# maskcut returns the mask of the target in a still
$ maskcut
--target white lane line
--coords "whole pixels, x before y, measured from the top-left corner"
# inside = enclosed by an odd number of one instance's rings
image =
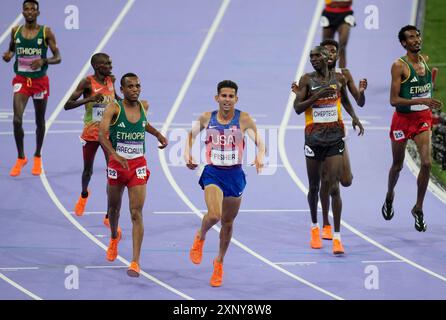
[[[290,118],[293,108],[294,94],[290,93],[288,101],[280,127],[278,137],[279,140],[278,145],[280,158],[286,169],[289,175],[303,193],[307,195],[308,190],[301,180],[299,178],[289,162],[286,151],[285,142],[286,128]],[[441,280],[446,282],[446,277],[445,277],[410,260],[404,257],[372,239],[342,220],[341,224],[350,231],[366,241],[400,260],[402,260],[408,264],[428,274]],[[310,51],[310,46],[308,46],[302,57],[296,74],[295,81],[299,81],[299,79],[303,73],[306,61]],[[333,216],[330,210],[330,216]],[[320,204],[318,204],[319,208]]]
[[[129,267],[126,265],[123,265],[119,266],[86,266],[83,268],[88,269],[112,269],[125,268]]]
[[[420,1],[416,0],[413,0],[412,4],[412,8],[410,21],[411,25],[417,26],[416,25],[417,20],[418,2]]]
[[[335,263],[339,263],[339,261],[334,260],[332,261],[318,261],[320,262],[314,261],[293,261],[273,262],[278,265],[290,266],[301,265],[305,266],[306,265],[323,264],[331,262]],[[373,263],[377,264],[382,263],[404,263],[404,261],[398,260],[366,260],[364,261],[360,261],[361,263],[365,264],[369,264]],[[359,261],[342,261],[342,263],[352,263],[359,262]]]
[[[317,262],[311,261],[309,262],[273,262],[274,264],[279,265],[289,266],[300,265],[308,265],[317,264]]]
[[[17,289],[21,291],[35,300],[41,300],[43,299],[23,287],[17,283],[7,277],[2,273],[0,273],[0,278],[7,282],[11,285],[15,287]]]
[[[104,215],[106,214],[106,210],[102,211],[85,211],[83,215]],[[68,212],[72,215],[75,215],[74,211],[70,211]]]
[[[23,18],[23,16],[21,12],[16,18],[7,28],[2,34],[0,37],[0,44],[4,42],[3,41],[11,35],[12,28],[20,23],[20,22]]]
[[[364,261],[360,261],[365,264],[372,263],[404,263],[404,261],[400,260],[368,260]]]
[[[308,212],[311,210],[307,209],[241,209],[240,208],[239,213],[274,213],[281,212],[279,213],[290,212],[294,213],[299,212]],[[154,211],[153,214],[165,215],[176,214],[186,215],[195,214],[195,211]],[[208,211],[204,209],[199,209],[199,212],[204,213]]]
[[[54,203],[70,222],[82,232],[86,236],[105,251],[107,250],[107,247],[84,228],[81,224],[76,221],[62,204],[51,187],[45,173],[43,168],[40,178],[47,192]],[[90,65],[90,61],[88,60],[75,80],[48,120],[46,126],[46,130],[48,131],[62,109],[65,103],[80,81],[86,74]],[[136,0],[128,0],[126,4],[112,25],[108,30],[106,34],[95,50],[94,52],[101,52],[120,24]],[[181,292],[142,270],[141,271],[141,275],[170,291],[186,299],[192,300],[193,298]],[[120,256],[116,259],[127,265],[131,265],[129,261]]]
[[[38,267],[2,267],[1,269],[0,267],[0,271],[12,271],[29,270],[37,270],[40,268]]]
[[[164,133],[166,133],[176,114],[192,81],[216,30],[223,16],[226,9],[229,4],[230,0],[225,0],[222,5],[216,18],[190,70],[171,109],[161,130]],[[246,246],[234,238],[232,238],[231,242],[271,267],[304,284],[314,289],[335,299],[342,300],[344,299],[286,270],[275,264],[269,260]],[[183,201],[195,214],[203,219],[203,215],[200,211],[190,200],[184,193],[175,180],[172,175],[167,164],[166,157],[164,151],[160,150],[158,152],[162,169],[172,187]],[[324,0],[318,0],[317,6],[313,16],[310,32],[313,36],[311,36],[311,42],[318,25],[321,12],[324,4]],[[219,232],[220,228],[214,225],[213,229]],[[309,41],[307,37],[307,42]]]
[[[436,197],[442,202],[446,205],[446,192],[436,185],[432,180],[433,179],[429,179],[428,186],[428,191],[434,195]],[[405,153],[405,163],[409,170],[417,179],[420,169],[406,148]]]

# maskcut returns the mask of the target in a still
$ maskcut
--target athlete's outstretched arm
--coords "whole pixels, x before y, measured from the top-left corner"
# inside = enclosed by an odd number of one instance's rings
[[[202,130],[206,128],[210,120],[211,112],[205,112],[199,117],[198,121],[194,121],[192,125],[192,130],[188,134],[184,150],[184,157],[186,165],[189,169],[195,169],[198,165],[192,156],[192,147],[194,143],[196,137]]]
[[[3,55],[3,59],[5,62],[9,62],[11,60],[15,53],[15,45],[14,36],[17,31],[18,27],[18,26],[12,28],[11,33],[10,41],[8,51],[6,51]]]
[[[254,142],[257,148],[257,152],[254,164],[255,164],[257,172],[259,174],[264,166],[265,146],[262,138],[258,133],[257,128],[255,123],[248,113],[243,112],[240,117],[240,123],[242,131],[247,133],[247,134]]]
[[[61,57],[60,52],[57,46],[55,36],[54,34],[49,27],[45,27],[46,41],[47,44],[54,56],[50,58],[38,59],[32,62],[31,67],[31,68],[35,70],[47,64],[58,64],[62,61]]]
[[[347,81],[347,85],[350,92],[354,98],[358,106],[363,107],[365,103],[365,91],[367,87],[368,83],[367,84],[367,79],[361,79],[359,83],[359,89],[355,84],[353,78],[349,70],[347,69],[342,69],[342,73],[346,79]]]
[[[391,78],[392,76],[390,95],[390,104],[395,107],[398,106],[409,106],[421,104],[425,105],[431,108],[431,109],[440,108],[442,105],[441,101],[431,98],[407,99],[403,98],[399,96],[401,84],[404,73],[404,69],[405,65],[399,60],[394,62],[391,69]]]
[[[126,169],[128,170],[129,168],[127,160],[117,154],[108,138],[108,136],[110,125],[113,119],[118,116],[119,112],[119,107],[114,103],[110,103],[106,108],[104,112],[103,117],[99,125],[99,142],[109,155],[109,157],[113,157],[117,161]]]
[[[344,108],[351,117],[352,119],[352,125],[354,130],[356,130],[356,125],[357,127],[358,125],[359,129],[358,135],[363,135],[364,133],[364,129],[352,106],[347,94],[346,87],[346,81],[345,76],[342,82],[343,82],[343,84],[340,91],[341,97],[341,103]]]
[[[152,136],[156,137],[159,142],[160,142],[161,146],[158,146],[159,149],[164,149],[168,144],[168,140],[155,128],[148,122],[147,123],[145,127],[145,131],[152,135]],[[142,103],[143,106],[147,113],[149,106],[149,105],[147,101],[143,100]]]

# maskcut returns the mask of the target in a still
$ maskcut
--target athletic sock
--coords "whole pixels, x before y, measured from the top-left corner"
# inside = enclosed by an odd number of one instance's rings
[[[318,223],[311,223],[311,227],[312,229],[319,228],[319,227]]]
[[[333,239],[337,239],[337,240],[341,241],[341,236],[340,232],[334,232],[333,235]]]

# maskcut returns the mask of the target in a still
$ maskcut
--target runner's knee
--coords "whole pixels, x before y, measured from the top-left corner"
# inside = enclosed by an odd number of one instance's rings
[[[351,186],[353,178],[352,174],[347,177],[342,177],[340,181],[340,182],[343,187],[347,187]]]
[[[330,191],[330,195],[332,198],[337,197],[341,196],[340,195],[340,192],[339,185],[336,183],[332,184],[331,183]]]
[[[432,166],[432,163],[430,159],[424,159],[426,160],[422,160],[420,164],[420,169],[423,170],[429,170],[429,172]]]
[[[142,210],[139,208],[131,208],[130,211],[131,215],[131,219],[133,223],[142,223]]]
[[[14,116],[13,119],[13,124],[14,128],[20,128],[22,127],[22,123],[23,123],[22,117],[18,116]]]
[[[215,224],[219,222],[220,220],[221,214],[219,212],[209,211],[208,212],[207,217],[210,223]]]
[[[314,193],[312,194],[317,193],[315,194],[319,193],[320,188],[319,185],[320,184],[310,183],[309,188],[309,193]]]

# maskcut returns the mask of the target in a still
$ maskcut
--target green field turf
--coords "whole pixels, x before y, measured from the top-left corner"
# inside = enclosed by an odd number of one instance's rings
[[[439,69],[439,71],[435,85],[434,97],[442,101],[443,103],[443,112],[446,112],[446,1],[442,0],[426,0],[426,7],[423,32],[423,44],[422,53],[429,55],[429,64],[431,68],[435,67]],[[442,183],[446,188],[446,170],[442,170],[440,165],[434,162],[432,172]]]

